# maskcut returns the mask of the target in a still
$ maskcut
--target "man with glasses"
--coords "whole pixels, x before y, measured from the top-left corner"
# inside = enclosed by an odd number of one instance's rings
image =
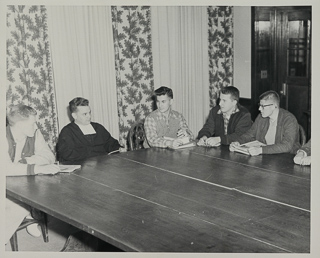
[[[287,153],[287,152],[294,153],[300,148],[299,137],[299,127],[296,119],[293,114],[279,107],[280,101],[279,95],[274,91],[267,91],[260,96],[259,112],[261,112],[249,130],[241,136],[234,142],[230,143],[230,151],[234,151],[235,146],[256,140],[262,143],[266,144],[266,146],[248,148],[250,155],[254,156],[262,154],[266,154]]]

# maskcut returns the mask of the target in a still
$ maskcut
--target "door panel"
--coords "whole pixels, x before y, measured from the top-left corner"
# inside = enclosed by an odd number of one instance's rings
[[[268,90],[274,90],[278,92],[281,98],[281,107],[286,109],[295,115],[298,121],[304,128],[306,132],[310,131],[310,124],[306,115],[306,111],[310,113],[311,101],[311,29],[311,7],[298,6],[300,7],[253,7],[253,18],[254,24],[252,62],[253,63],[252,70],[252,96],[253,104],[256,105],[259,101],[259,96],[264,92]]]
[[[310,81],[311,47],[311,8],[303,10],[288,10],[285,14],[287,17],[287,21],[282,29],[284,32],[284,39],[282,43],[286,52],[285,72],[282,76],[282,82],[287,85],[287,93],[283,96],[285,100],[283,107],[285,108],[295,115],[298,121],[304,128],[306,132],[309,132],[308,116],[304,113],[310,109],[311,96],[310,95]]]

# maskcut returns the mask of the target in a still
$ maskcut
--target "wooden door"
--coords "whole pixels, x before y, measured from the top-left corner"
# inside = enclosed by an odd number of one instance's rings
[[[252,29],[253,33],[252,48],[252,84],[253,118],[258,114],[258,108],[259,96],[264,92],[268,90],[274,90],[279,93],[281,100],[281,107],[286,109],[295,115],[298,121],[304,128],[310,138],[310,124],[308,118],[311,107],[310,103],[311,95],[311,7],[298,6],[300,7],[252,7],[253,24]]]

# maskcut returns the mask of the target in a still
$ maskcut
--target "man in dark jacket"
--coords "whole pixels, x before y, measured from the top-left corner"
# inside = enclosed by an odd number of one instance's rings
[[[198,144],[200,146],[217,146],[221,144],[228,145],[248,130],[249,130],[252,124],[251,116],[247,109],[243,107],[239,104],[239,91],[236,87],[232,86],[228,86],[223,88],[220,93],[220,103],[216,107],[212,108],[210,112],[207,120],[203,128],[199,131],[198,138],[199,139]]]
[[[69,109],[74,120],[63,128],[60,133],[57,148],[57,154],[59,161],[75,161],[116,151],[126,151],[120,145],[118,141],[112,137],[108,131],[101,125],[97,123],[91,122],[91,111],[88,100],[80,97],[79,97],[69,101]]]

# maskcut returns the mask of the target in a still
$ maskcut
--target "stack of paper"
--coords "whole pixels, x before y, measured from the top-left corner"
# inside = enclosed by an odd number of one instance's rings
[[[267,145],[256,140],[254,141],[253,141],[243,144],[239,146],[234,146],[234,150],[237,152],[245,154],[250,155],[249,151],[248,150],[249,148],[254,147],[260,147],[265,146]]]

